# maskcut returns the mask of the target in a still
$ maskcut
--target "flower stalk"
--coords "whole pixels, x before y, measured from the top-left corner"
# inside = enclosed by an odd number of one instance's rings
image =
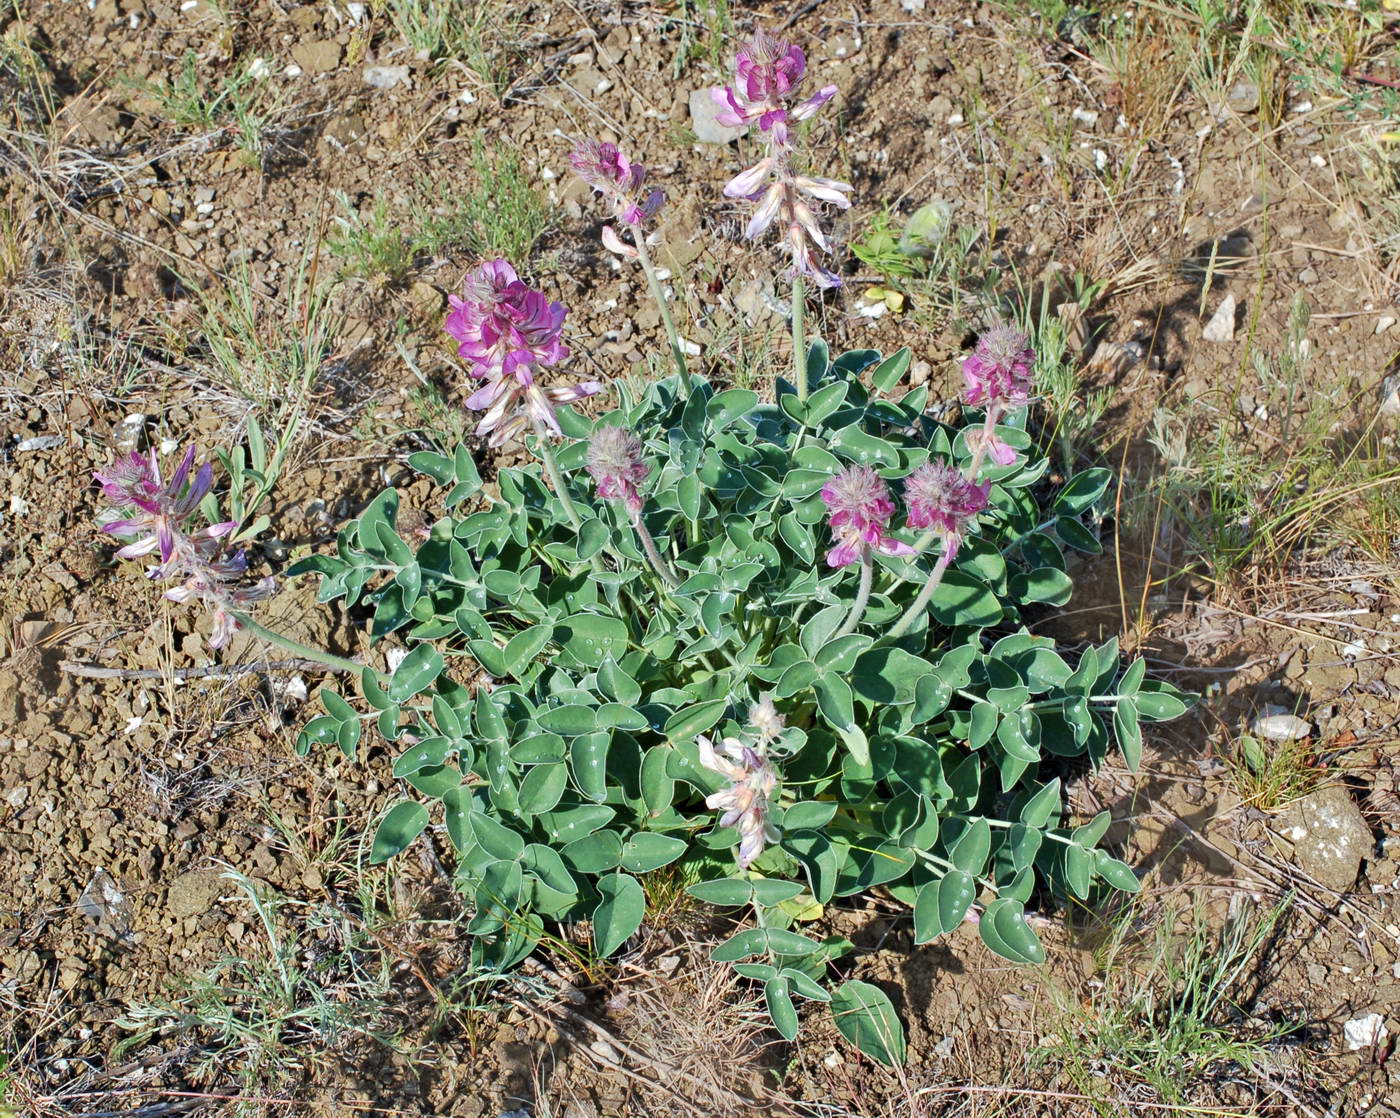
[[[792,283],[792,304],[791,308],[794,381],[799,401],[805,403],[808,398],[809,389],[804,324],[805,308],[805,283],[801,274],[795,274]]]
[[[244,613],[237,611],[230,611],[238,626],[267,643],[306,659],[315,661],[337,669],[357,673],[363,671],[366,665],[335,655],[327,651],[307,645],[263,625]]]

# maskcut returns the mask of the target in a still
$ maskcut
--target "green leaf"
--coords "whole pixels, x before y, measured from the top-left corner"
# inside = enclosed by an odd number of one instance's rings
[[[389,695],[394,702],[401,703],[426,690],[444,670],[445,662],[441,654],[430,644],[422,643],[413,648],[394,671],[389,683]]]
[[[620,872],[599,879],[596,884],[601,899],[593,913],[593,942],[596,953],[603,957],[609,956],[637,931],[645,914],[645,894],[639,882],[632,876]]]
[[[1135,894],[1141,890],[1141,882],[1132,869],[1125,863],[1108,855],[1106,851],[1098,850],[1094,854],[1095,869],[1098,875],[1110,885],[1117,889]]]
[[[1019,602],[1035,602],[1061,606],[1070,600],[1073,589],[1072,579],[1064,571],[1051,567],[1040,567],[1030,571],[1015,574],[1010,581],[1010,592]]]
[[[983,913],[978,925],[983,941],[996,954],[1020,964],[1045,962],[1045,954],[1043,946],[1025,919],[1022,902],[1003,897],[992,901]]]
[[[686,891],[701,901],[723,907],[737,907],[749,904],[753,897],[753,890],[750,882],[737,878],[723,878],[714,880],[697,882],[687,887]]]
[[[1054,523],[1054,530],[1061,540],[1074,549],[1089,554],[1099,554],[1103,551],[1099,539],[1077,520],[1071,517],[1061,516]]]
[[[905,346],[881,362],[871,375],[872,385],[877,392],[887,394],[904,376],[908,370],[911,362],[911,350]]]
[[[552,733],[540,733],[520,740],[511,745],[510,750],[511,759],[518,764],[525,765],[550,764],[563,761],[566,755],[565,741],[560,735]]]
[[[591,667],[599,667],[610,658],[616,660],[625,655],[629,646],[628,627],[619,619],[596,614],[578,613],[567,617],[559,623],[556,634],[562,649],[579,663]]]
[[[560,850],[562,857],[582,873],[601,873],[615,868],[620,864],[622,855],[622,841],[616,833],[610,830],[599,830],[567,844]]]
[[[806,422],[810,427],[819,425],[840,407],[846,398],[849,387],[847,382],[837,381],[822,388],[811,394],[807,402]]]
[[[1129,769],[1136,772],[1140,766],[1142,749],[1142,734],[1138,719],[1138,707],[1133,699],[1123,698],[1115,704],[1113,715],[1114,733]]]
[[[746,389],[729,389],[716,395],[707,402],[706,414],[714,431],[718,432],[738,418],[751,413],[759,401],[758,394]]]
[[[836,989],[832,995],[831,1008],[836,1025],[843,1036],[865,1054],[889,1066],[903,1065],[906,1057],[906,1042],[903,1027],[887,995],[876,986],[852,979]]]
[[[1155,722],[1172,720],[1184,714],[1189,707],[1186,697],[1169,685],[1153,680],[1146,680],[1141,686],[1134,699],[1135,704],[1141,718],[1146,721]]]
[[[1057,512],[1072,516],[1077,516],[1092,507],[1105,492],[1112,479],[1112,472],[1105,468],[1092,468],[1075,475],[1064,486],[1057,495],[1054,502],[1054,508]]]
[[[1056,777],[1037,791],[1022,807],[1019,817],[1022,822],[1032,827],[1042,828],[1053,820],[1057,821],[1061,812],[1061,786],[1060,779]]]
[[[603,801],[607,793],[606,770],[607,755],[611,742],[611,733],[604,732],[579,736],[575,738],[570,748],[570,763],[576,787],[585,797],[596,802]]]
[[[1078,845],[1063,845],[1064,870],[1066,882],[1073,893],[1082,900],[1088,898],[1091,885],[1093,869],[1093,856],[1089,851]]]
[[[962,571],[949,569],[932,597],[931,606],[935,618],[944,625],[983,628],[996,624],[1003,617],[1003,609],[995,594],[982,582]]]
[[[622,848],[621,863],[624,868],[634,873],[649,873],[678,859],[685,853],[688,845],[685,840],[672,836],[649,832],[637,832],[629,838]]]
[[[598,685],[607,696],[621,703],[635,704],[642,696],[642,689],[635,679],[620,667],[615,659],[609,655],[597,670]]]
[[[669,762],[674,749],[665,745],[654,745],[644,753],[640,776],[642,797],[649,814],[655,816],[670,808],[674,799],[675,781],[668,771]]]
[[[853,695],[850,685],[841,676],[830,673],[823,673],[814,682],[819,707],[822,713],[832,725],[842,730],[855,728],[854,716]]]
[[[505,824],[480,811],[471,811],[468,815],[468,823],[477,842],[491,857],[507,861],[513,861],[521,857],[525,844],[520,834]]]
[[[817,950],[820,945],[806,936],[780,929],[754,927],[743,930],[712,950],[711,959],[717,962],[731,962],[769,952],[784,955],[802,956]]]
[[[562,763],[534,765],[520,782],[519,791],[520,810],[532,815],[550,811],[558,804],[567,785],[568,775],[566,766]]]
[[[948,855],[950,859],[958,869],[975,876],[982,872],[990,852],[991,839],[988,821],[984,817],[970,821],[949,848]]]
[[[838,805],[832,801],[808,801],[794,804],[787,808],[782,817],[782,827],[787,830],[808,829],[817,830],[826,826],[835,815]]]
[[[765,1001],[776,1031],[786,1040],[791,1041],[796,1039],[799,1029],[798,1015],[789,991],[788,979],[781,974],[768,980],[764,986]]]
[[[567,737],[577,737],[595,732],[597,728],[597,716],[594,708],[576,704],[567,704],[539,712],[534,720],[541,729]]]
[[[357,716],[353,707],[341,696],[335,691],[328,688],[322,688],[319,692],[320,700],[330,716],[340,722],[357,720]]]
[[[409,846],[425,829],[429,820],[428,812],[423,804],[413,801],[402,801],[389,810],[377,829],[373,840],[370,858],[371,864],[383,863]]]
[[[553,635],[554,629],[552,625],[542,624],[533,626],[513,636],[504,648],[504,661],[508,674],[521,679],[529,666],[549,642]]]
[[[728,705],[728,699],[717,699],[692,705],[676,712],[666,721],[663,732],[669,740],[681,742],[689,741],[713,727],[720,719]]]

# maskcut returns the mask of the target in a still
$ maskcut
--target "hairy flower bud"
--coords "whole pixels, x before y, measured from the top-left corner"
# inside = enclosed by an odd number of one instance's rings
[[[595,432],[589,442],[586,463],[587,472],[594,478],[599,498],[621,500],[631,516],[636,517],[644,504],[638,487],[646,481],[651,469],[642,458],[643,448],[640,439],[632,432],[616,425],[607,425]]]
[[[821,496],[829,510],[829,524],[837,545],[828,553],[827,562],[832,567],[844,566],[859,560],[869,547],[890,555],[913,555],[913,549],[885,533],[896,507],[887,484],[872,467],[856,465],[848,467],[836,475],[822,487]]]
[[[733,738],[724,738],[718,750],[708,737],[701,735],[696,738],[701,765],[721,775],[729,782],[729,786],[707,797],[706,806],[722,812],[718,822],[721,827],[735,826],[741,837],[736,859],[740,868],[745,869],[761,854],[766,844],[777,841],[780,836],[771,819],[772,797],[778,786],[779,778],[776,769],[763,753]]]
[[[917,468],[905,481],[904,492],[909,511],[907,524],[912,528],[933,529],[956,541],[961,540],[978,514],[986,508],[990,486],[974,484],[955,468],[945,463],[931,462]]]
[[[1025,333],[1009,325],[1001,324],[991,328],[982,334],[973,353],[963,360],[962,370],[966,386],[965,399],[970,406],[1021,407],[1028,403],[1031,392],[1031,378],[1036,356]]]

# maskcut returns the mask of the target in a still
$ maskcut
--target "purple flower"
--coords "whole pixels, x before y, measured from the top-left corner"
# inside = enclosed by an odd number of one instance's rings
[[[1009,325],[1001,324],[992,327],[981,335],[973,353],[963,360],[962,371],[966,384],[965,401],[972,406],[995,406],[1003,409],[1026,406],[1030,398],[1032,372],[1036,356],[1025,333]]]
[[[645,482],[651,470],[642,457],[643,449],[640,439],[633,433],[621,427],[610,425],[601,428],[593,434],[589,442],[586,466],[588,473],[594,478],[599,498],[621,500],[634,519],[643,508],[643,500],[638,487]]]
[[[954,552],[978,515],[987,507],[990,484],[976,485],[955,468],[945,463],[930,462],[916,469],[905,481],[904,492],[909,511],[907,522],[910,527],[940,531],[946,538],[948,554]]]
[[[856,465],[846,468],[823,486],[821,496],[829,510],[829,523],[837,545],[827,554],[827,563],[833,567],[841,567],[860,560],[870,547],[889,555],[914,555],[912,548],[888,535],[886,530],[896,508],[888,486],[872,467]]]
[[[469,375],[484,382],[465,402],[468,408],[485,412],[475,432],[489,437],[489,446],[499,446],[528,426],[556,435],[561,433],[554,407],[600,392],[603,385],[595,381],[546,389],[535,382],[535,368],[557,364],[569,355],[560,337],[567,308],[520,281],[508,261],[496,260],[482,264],[465,278],[461,296],[449,299],[452,307],[443,328],[459,342],[458,354],[470,361]]]
[[[830,252],[830,245],[807,198],[849,209],[850,184],[823,177],[796,174],[793,168],[791,138],[786,124],[790,118],[799,120],[811,115],[837,92],[833,85],[791,109],[786,107],[804,75],[806,63],[801,50],[761,30],[737,52],[736,81],[733,87],[711,90],[722,110],[717,119],[735,126],[757,120],[768,139],[768,155],[727,182],[723,194],[755,203],[744,236],[755,240],[776,221],[795,272],[807,276],[823,289],[841,285],[838,275],[818,264],[815,252]]]
[[[775,133],[785,143],[788,121],[809,118],[836,94],[837,86],[829,85],[795,106],[789,106],[805,76],[806,57],[800,48],[774,36],[760,27],[749,41],[740,47],[735,57],[735,81],[731,86],[713,88],[710,95],[720,109],[716,118],[719,123],[732,127],[743,127],[757,121],[762,131]]]
[[[212,465],[205,463],[190,477],[197,451],[190,446],[168,484],[162,484],[155,452],[146,458],[131,454],[95,475],[106,497],[129,508],[130,515],[103,523],[103,531],[129,541],[115,553],[125,560],[159,551],[160,562],[148,570],[148,577],[180,582],[163,595],[174,602],[203,601],[215,615],[210,647],[222,649],[239,626],[233,607],[267,598],[275,591],[275,580],[269,577],[246,585],[247,562],[243,551],[230,551],[226,539],[238,525],[232,520],[192,531],[186,525],[213,484]]]
[[[608,201],[615,217],[626,225],[637,227],[656,214],[664,201],[664,193],[654,188],[641,202],[636,199],[646,177],[646,169],[642,164],[630,162],[617,145],[585,139],[579,142],[569,156],[569,162],[580,178]],[[621,241],[609,226],[605,231],[605,244],[609,240]]]
[[[458,354],[471,363],[469,374],[478,379],[498,374],[509,375],[524,367],[553,365],[567,357],[569,352],[560,339],[567,308],[561,303],[549,301],[545,295],[522,282],[508,262],[497,260],[484,263],[465,278],[461,296],[450,296],[451,310],[444,323],[445,331],[459,342]]]
[[[104,496],[118,504],[131,507],[132,515],[102,524],[104,532],[130,540],[115,553],[119,559],[135,558],[158,550],[163,564],[170,563],[183,525],[195,512],[212,485],[212,465],[204,463],[190,482],[190,474],[196,455],[196,447],[190,446],[168,484],[162,484],[158,461],[153,449],[145,460],[134,453],[119,460],[105,471],[94,472],[94,478],[101,483]],[[204,533],[217,539],[234,531],[237,522],[226,522],[205,528]]]
[[[724,738],[718,751],[708,737],[699,734],[697,741],[701,765],[725,777],[729,786],[707,797],[706,806],[723,812],[718,822],[721,827],[736,826],[741,836],[737,857],[738,866],[744,870],[761,854],[766,844],[777,841],[780,836],[771,820],[772,798],[779,781],[776,769],[762,752],[734,738]]]

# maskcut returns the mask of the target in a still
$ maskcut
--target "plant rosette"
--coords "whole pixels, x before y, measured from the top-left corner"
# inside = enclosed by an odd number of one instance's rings
[[[841,1033],[877,1060],[901,1062],[905,1038],[891,1003],[877,987],[856,980],[827,986],[828,965],[851,945],[797,931],[828,902],[880,890],[911,908],[916,942],[924,944],[972,919],[990,950],[1019,964],[1045,959],[1023,907],[1037,897],[1092,899],[1099,890],[1138,890],[1133,870],[1100,847],[1110,815],[1068,826],[1059,775],[1081,757],[1098,766],[1116,746],[1131,769],[1140,763],[1141,724],[1178,717],[1190,700],[1169,685],[1146,678],[1143,660],[1123,666],[1115,639],[1067,658],[1026,622],[1070,600],[1069,554],[1094,554],[1111,473],[1093,468],[1052,484],[1047,456],[1025,429],[1025,406],[950,427],[925,415],[926,387],[896,395],[911,357],[859,349],[832,359],[820,340],[807,351],[807,400],[780,379],[775,405],[742,388],[718,391],[698,376],[663,380],[594,421],[563,406],[552,456],[565,498],[538,466],[502,469],[488,496],[469,451],[412,454],[410,464],[443,485],[446,513],[413,545],[396,528],[397,492],[388,488],[339,533],[335,552],[303,559],[288,572],[320,575],[319,599],[371,610],[370,638],[396,637],[410,649],[391,674],[361,673],[360,704],[327,689],[297,748],[332,742],[354,758],[366,720],[403,749],[393,771],[413,790],[379,821],[371,857],[379,863],[403,851],[436,819],[446,825],[477,959],[501,967],[521,961],[553,924],[589,920],[597,955],[618,952],[646,918],[646,874],[679,873],[697,899],[750,914],[713,955],[761,984],[777,1031],[797,1036],[796,998],[829,1003]],[[986,483],[985,506],[956,535],[908,528],[903,482],[927,463],[949,465]],[[831,483],[857,466],[880,494],[873,522],[832,524]],[[834,564],[855,530],[857,562]],[[459,682],[479,666],[491,680],[473,689]]]

